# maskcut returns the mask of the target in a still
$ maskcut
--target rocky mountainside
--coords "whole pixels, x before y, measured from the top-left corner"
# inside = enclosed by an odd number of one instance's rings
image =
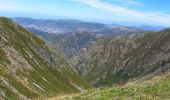
[[[56,36],[54,35],[50,37],[50,41],[59,48],[60,48],[61,51],[63,51],[67,58],[70,58],[76,54],[80,49],[84,48],[90,44],[92,42],[97,40],[97,39],[102,37],[103,36],[99,36],[94,33],[84,32],[73,32],[75,33],[65,34],[61,34]]]
[[[168,29],[158,32],[149,32],[141,34],[126,35],[104,39],[100,39],[97,41],[92,43],[86,48],[79,50],[79,52],[75,55],[77,56],[72,57],[70,62],[71,62],[80,75],[82,76],[89,82],[95,86],[108,86],[114,84],[112,83],[122,84],[128,81],[132,81],[138,79],[143,80],[151,78],[151,77],[159,74],[169,70],[170,68],[170,29]]]
[[[67,61],[63,56],[61,52],[53,48],[53,47],[46,43],[42,40],[12,21],[12,20],[2,17],[0,19],[0,99],[3,100],[3,99],[8,100],[26,100],[30,98],[32,99],[41,96],[53,96],[59,94],[71,93],[81,91],[84,89],[90,88],[89,84],[78,76],[73,70],[70,65]]]

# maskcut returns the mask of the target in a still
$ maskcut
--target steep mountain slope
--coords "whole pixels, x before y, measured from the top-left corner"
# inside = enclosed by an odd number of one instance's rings
[[[38,30],[34,28],[28,28],[30,27],[26,28],[28,31],[36,35],[37,36],[38,36],[45,40],[50,42],[50,38],[54,36],[58,36],[57,35],[48,33],[40,30]]]
[[[48,99],[49,100],[169,100],[170,96],[170,73],[167,73],[167,74],[159,76],[157,76],[148,81],[141,82],[137,82],[129,83],[123,86],[114,86],[111,88],[106,87],[102,87],[97,89],[93,89],[91,90],[85,91],[79,94],[68,95],[60,96]]]
[[[11,20],[6,18],[1,17],[0,20],[0,99],[15,100],[15,99],[20,100],[31,98],[35,98],[41,96],[51,96],[59,94],[71,93],[81,91],[84,89],[90,88],[86,81],[82,80],[71,68],[71,67],[60,52],[53,48],[42,40],[15,23]]]
[[[85,78],[88,81],[95,86],[106,86],[114,84],[112,83],[117,83],[122,84],[130,80],[138,79],[143,80],[148,79],[155,75],[159,74],[166,71],[170,69],[170,29],[168,29],[158,32],[153,32],[136,35],[126,35],[118,37],[115,37],[107,39],[101,39],[96,42],[93,43],[89,46],[88,47],[81,50],[72,58],[70,62],[74,65],[79,74]]]
[[[55,44],[57,44],[57,47],[61,49],[68,58],[70,58],[75,55],[78,51],[79,50],[86,47],[89,43],[94,41],[101,37],[99,37],[93,33],[85,32],[73,32],[75,33],[71,33],[67,35],[66,34],[62,34],[55,37],[56,36],[51,37],[50,39],[51,39],[50,41]]]

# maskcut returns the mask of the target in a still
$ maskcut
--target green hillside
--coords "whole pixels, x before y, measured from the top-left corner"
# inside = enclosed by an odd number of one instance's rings
[[[85,81],[80,78],[71,68],[70,64],[66,61],[61,52],[60,52],[55,49],[50,45],[46,43],[42,40],[31,33],[26,31],[26,30],[11,20],[6,18],[1,17],[0,20],[0,99],[11,100],[20,100],[31,98],[36,98],[42,96],[51,96],[76,92],[83,91],[81,90],[90,88],[89,84]]]
[[[170,96],[170,73],[168,73],[166,74],[161,76],[157,76],[148,81],[141,82],[137,82],[129,83],[123,86],[114,86],[111,88],[106,88],[103,87],[86,91],[79,94],[77,94],[61,96],[50,99],[48,100],[169,100]]]

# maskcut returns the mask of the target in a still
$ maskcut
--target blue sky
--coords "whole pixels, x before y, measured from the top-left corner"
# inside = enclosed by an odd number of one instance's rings
[[[124,23],[143,24],[167,26],[170,26],[170,0],[0,0],[0,16],[13,17],[29,17],[34,18],[55,19],[77,19],[89,21],[93,21],[109,23]]]

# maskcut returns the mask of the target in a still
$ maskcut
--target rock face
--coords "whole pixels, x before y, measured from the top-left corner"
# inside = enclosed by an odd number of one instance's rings
[[[170,68],[170,29],[167,29],[162,31],[153,33],[155,32],[146,33],[135,35],[126,35],[118,37],[114,37],[105,39],[100,39],[97,41],[92,43],[88,47],[81,50],[75,55],[77,56],[72,57],[70,62],[71,62],[79,74],[84,77],[84,78],[95,86],[106,86],[111,85],[114,83],[122,84],[122,83],[136,79],[141,79],[143,80],[151,78],[151,77],[161,73],[169,70]]]
[[[0,99],[18,99],[25,100],[30,98],[32,99],[41,96],[51,96],[59,94],[76,92],[81,91],[84,89],[90,88],[90,87],[87,82],[80,78],[73,70],[71,66],[64,57],[61,52],[53,48],[53,47],[46,43],[42,40],[31,33],[27,31],[23,28],[9,19],[1,17],[0,20]]]

